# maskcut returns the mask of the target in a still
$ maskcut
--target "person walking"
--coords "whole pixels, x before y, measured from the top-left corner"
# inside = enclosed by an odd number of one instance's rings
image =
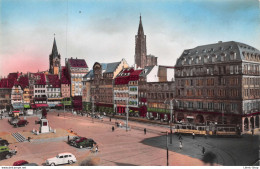
[[[68,139],[68,143],[70,139],[70,138],[69,134],[68,137],[67,136]]]
[[[98,150],[98,145],[96,145],[95,151],[97,154]]]
[[[114,126],[112,126],[112,132],[114,132]]]
[[[110,123],[111,121],[111,116],[110,118]]]
[[[179,140],[182,140],[182,137],[180,132],[179,136]]]
[[[207,138],[207,131],[204,136],[205,138],[206,140]]]
[[[146,136],[146,128],[144,128],[144,133]]]
[[[195,138],[195,133],[193,131],[192,136],[194,140]]]
[[[183,145],[182,146],[182,141],[180,141],[179,144],[180,151],[182,149]]]
[[[205,152],[205,147],[202,147],[202,153],[204,156]]]

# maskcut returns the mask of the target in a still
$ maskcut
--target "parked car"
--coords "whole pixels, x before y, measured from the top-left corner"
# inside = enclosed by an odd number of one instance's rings
[[[24,165],[29,163],[29,162],[24,160],[20,160],[15,162],[14,161],[13,166],[19,166]]]
[[[90,138],[80,137],[77,136],[75,137],[71,140],[69,142],[70,145],[78,148],[83,148],[88,147],[92,148],[96,143],[93,139]]]
[[[46,161],[46,165],[50,165],[53,166],[63,164],[69,163],[70,164],[75,163],[77,161],[75,156],[71,153],[61,153],[59,154],[55,157],[47,159]]]
[[[26,120],[20,120],[16,123],[14,123],[14,127],[19,127],[27,125],[29,122]]]
[[[9,145],[8,141],[0,138],[0,146],[8,146]]]
[[[1,159],[6,159],[10,158],[17,153],[15,150],[11,150],[6,146],[0,146],[0,159],[3,160]]]
[[[34,163],[30,163],[21,165],[22,166],[38,166],[38,164]]]

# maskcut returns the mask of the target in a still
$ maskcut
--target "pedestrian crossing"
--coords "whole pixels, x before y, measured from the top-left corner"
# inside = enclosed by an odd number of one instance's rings
[[[22,142],[26,141],[26,138],[19,133],[12,133],[12,135],[18,142]]]

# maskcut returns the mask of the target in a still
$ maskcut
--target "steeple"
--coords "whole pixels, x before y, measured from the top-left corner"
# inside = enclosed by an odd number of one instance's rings
[[[59,56],[58,55],[58,50],[57,49],[55,37],[54,38],[54,39],[52,51],[52,55],[55,57]]]
[[[135,37],[135,63],[137,67],[143,68],[145,67],[147,63],[146,40],[146,35],[144,35],[144,33],[142,23],[141,15],[140,14],[140,19],[139,23],[138,32],[136,36]]]
[[[140,18],[138,31],[138,35],[144,35],[144,33],[142,23],[141,15],[140,13]]]

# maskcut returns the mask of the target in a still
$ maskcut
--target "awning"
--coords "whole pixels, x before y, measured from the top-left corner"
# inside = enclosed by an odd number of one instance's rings
[[[47,107],[48,107],[48,104],[35,104],[36,106],[36,108]]]
[[[24,108],[24,105],[20,104],[14,104],[11,106],[15,109],[20,109]]]
[[[59,107],[63,107],[63,104],[57,104],[54,106]]]
[[[24,108],[30,108],[30,105],[26,104],[25,103]]]
[[[48,104],[49,107],[55,107],[57,105],[53,104]]]
[[[19,113],[21,111],[11,111],[14,113]]]

